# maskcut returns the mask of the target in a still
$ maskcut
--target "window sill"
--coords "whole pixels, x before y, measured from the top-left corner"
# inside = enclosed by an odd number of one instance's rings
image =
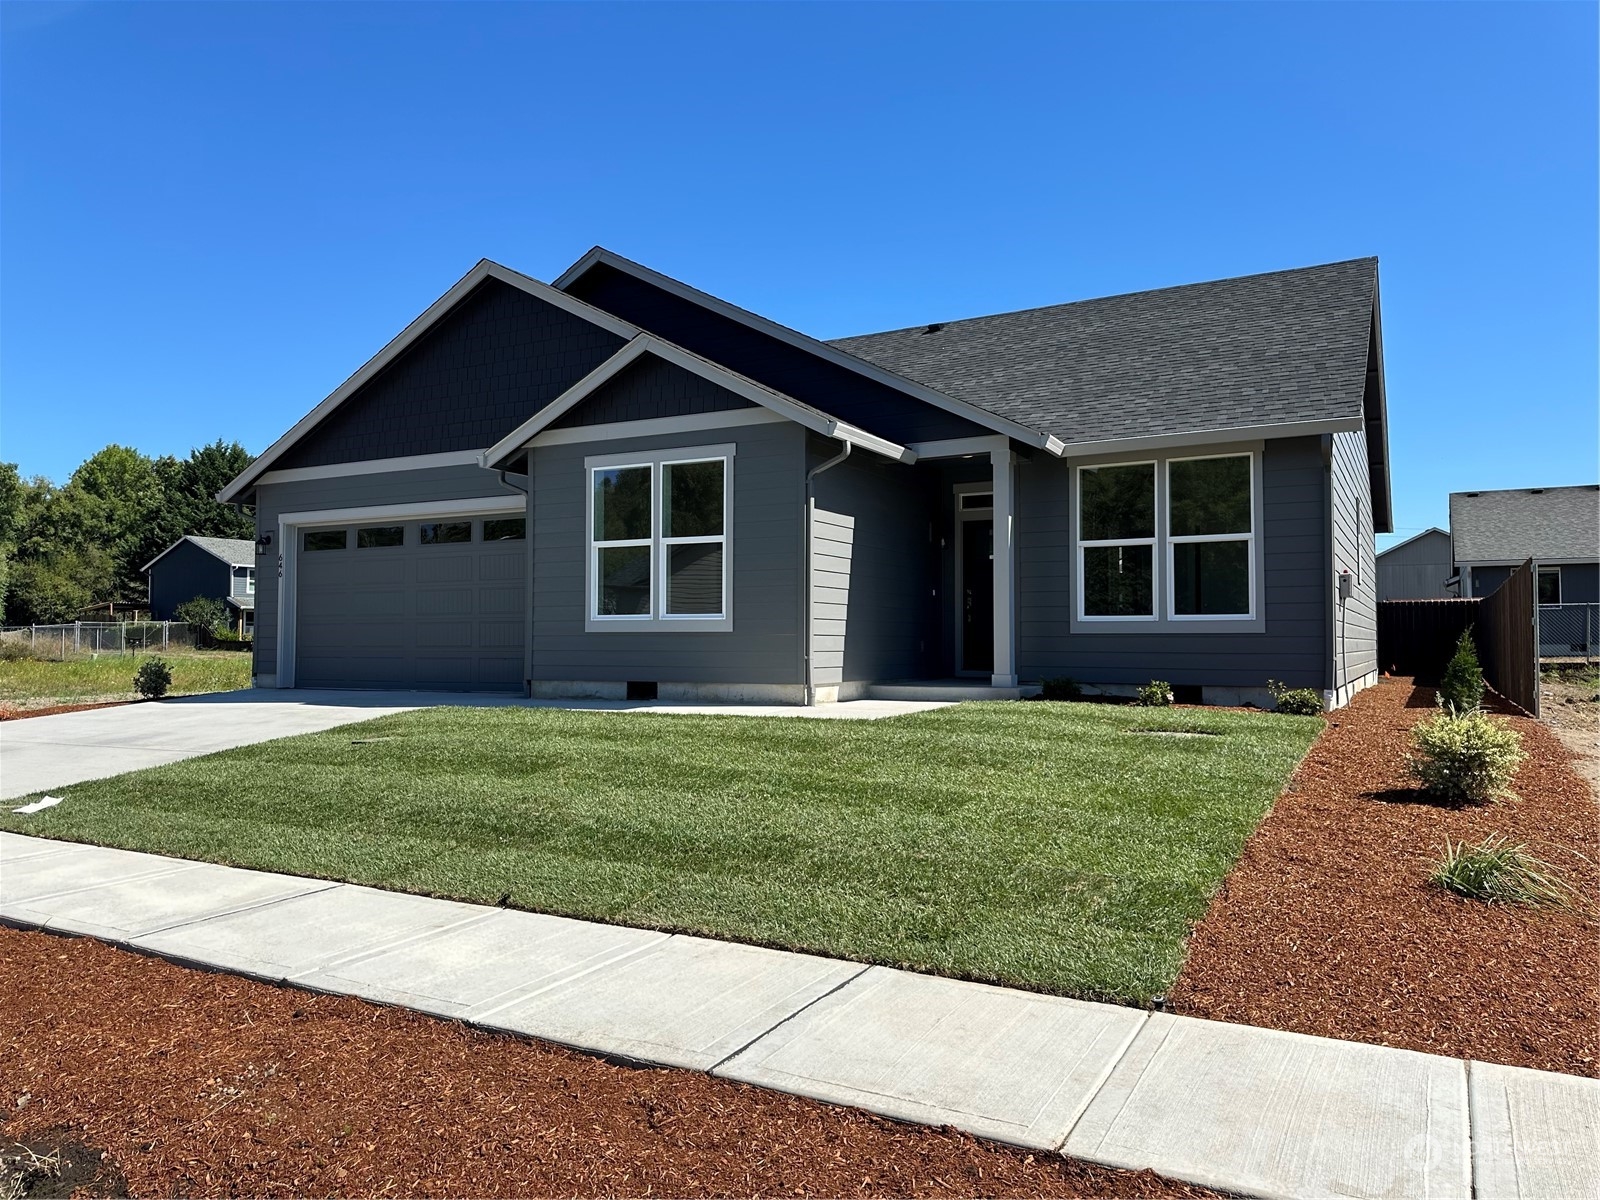
[[[603,618],[587,617],[585,623],[585,633],[678,634],[725,633],[734,631],[732,617],[704,618],[685,617],[681,618],[646,617],[636,618]]]

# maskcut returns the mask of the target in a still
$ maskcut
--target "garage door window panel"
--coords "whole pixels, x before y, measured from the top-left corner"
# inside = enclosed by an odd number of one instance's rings
[[[458,544],[472,542],[472,524],[469,520],[460,522],[440,522],[424,523],[420,525],[420,544],[425,545]]]
[[[404,525],[364,527],[357,531],[357,549],[397,547],[404,545]]]
[[[335,530],[309,531],[304,534],[303,549],[308,552],[314,552],[334,550],[346,550],[348,542],[348,530]]]

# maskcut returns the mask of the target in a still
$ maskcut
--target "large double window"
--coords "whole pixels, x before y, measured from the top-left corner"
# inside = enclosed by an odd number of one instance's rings
[[[1256,620],[1259,525],[1255,453],[1248,452],[1080,467],[1077,472],[1078,620],[1085,622],[1234,622]]]
[[[728,481],[732,447],[717,447],[694,451],[673,451],[632,460],[589,459],[589,629],[636,628],[645,624],[667,628],[710,630],[730,628]]]

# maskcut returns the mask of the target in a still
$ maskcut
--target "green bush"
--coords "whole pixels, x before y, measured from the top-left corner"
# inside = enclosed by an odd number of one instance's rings
[[[152,699],[157,699],[165,695],[172,685],[172,673],[170,667],[164,660],[158,657],[152,657],[142,662],[134,677],[134,688],[142,696]]]
[[[1307,688],[1292,689],[1275,680],[1269,680],[1267,686],[1274,701],[1274,711],[1290,715],[1314,716],[1322,713],[1324,707],[1321,695],[1313,689]]]
[[[1574,891],[1549,865],[1527,853],[1525,845],[1512,845],[1502,835],[1490,835],[1476,845],[1446,842],[1444,856],[1436,864],[1428,881],[1459,895],[1488,902],[1505,902],[1564,908],[1570,907]]]
[[[1153,680],[1137,689],[1136,702],[1142,706],[1169,706],[1175,701],[1169,682]]]
[[[1412,732],[1413,752],[1407,767],[1429,792],[1448,799],[1479,803],[1506,795],[1519,763],[1527,756],[1520,747],[1520,734],[1476,709],[1459,713],[1448,709],[1414,727]]]
[[[1455,652],[1442,677],[1437,693],[1437,698],[1440,705],[1460,713],[1478,708],[1481,704],[1485,689],[1484,678],[1470,630],[1464,630],[1459,639]]]
[[[196,596],[176,606],[172,614],[172,619],[189,625],[196,630],[217,633],[227,628],[227,615],[222,601],[212,597]]]
[[[1042,680],[1041,698],[1050,701],[1071,701],[1081,699],[1083,693],[1080,685],[1070,677],[1062,676]]]

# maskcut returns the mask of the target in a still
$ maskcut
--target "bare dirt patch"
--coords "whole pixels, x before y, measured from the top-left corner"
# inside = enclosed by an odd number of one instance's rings
[[[1446,838],[1476,842],[1492,832],[1505,835],[1556,867],[1591,909],[1600,892],[1600,871],[1595,864],[1600,815],[1566,748],[1545,723],[1522,717],[1506,717],[1522,734],[1529,755],[1513,783],[1520,798],[1464,808],[1439,805],[1417,791],[1404,769],[1411,725],[1434,711],[1432,690],[1388,679],[1336,713],[1251,841],[1192,939],[1190,955],[1168,1001],[1174,1010],[1198,1016],[1581,1075],[1600,1074],[1600,924],[1588,913],[1534,910],[1462,900],[1425,882]]]
[[[83,1143],[71,1129],[46,1129],[22,1142],[0,1138],[0,1196],[8,1200],[55,1200],[128,1197],[127,1181],[106,1152]],[[24,1108],[29,1098],[25,1093],[12,1101],[22,1100]]]
[[[107,1149],[135,1195],[370,1196],[382,1195],[979,1196],[1210,1197],[1217,1193],[1143,1172],[1126,1172],[985,1143],[955,1132],[905,1125],[692,1072],[625,1068],[558,1048],[488,1034],[411,1012],[192,970],[84,940],[0,928],[0,1044],[7,1045],[0,1137],[19,1140],[62,1126]]]
[[[1575,667],[1545,668],[1541,677],[1541,717],[1572,754],[1575,768],[1589,785],[1593,794],[1600,799],[1600,666]]]

